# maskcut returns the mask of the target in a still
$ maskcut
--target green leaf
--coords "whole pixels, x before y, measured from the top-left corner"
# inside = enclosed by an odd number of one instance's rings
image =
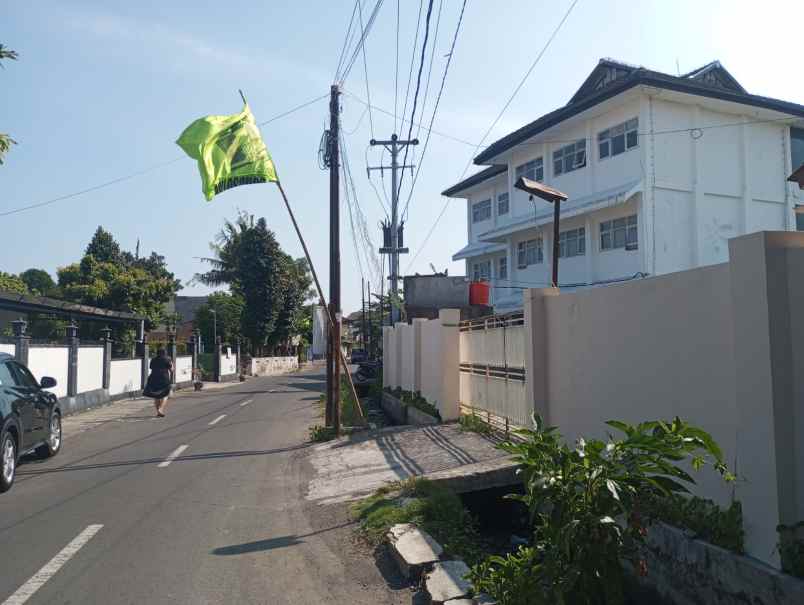
[[[614,481],[610,479],[606,479],[606,485],[609,491],[615,499],[615,500],[620,501],[620,496],[618,490],[618,484]]]

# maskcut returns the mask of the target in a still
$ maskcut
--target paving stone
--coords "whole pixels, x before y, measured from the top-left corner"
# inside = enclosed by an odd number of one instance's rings
[[[469,572],[468,566],[461,560],[455,560],[435,563],[432,571],[427,574],[425,581],[426,588],[434,605],[441,605],[446,602],[464,597],[471,591],[471,584],[464,578]]]

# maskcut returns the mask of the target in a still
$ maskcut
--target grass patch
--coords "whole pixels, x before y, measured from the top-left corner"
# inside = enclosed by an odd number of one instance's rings
[[[419,391],[415,392],[404,390],[399,387],[393,389],[386,387],[386,391],[401,401],[404,405],[413,407],[427,414],[436,418],[441,421],[440,413],[436,406],[423,397]]]
[[[460,430],[478,433],[484,435],[492,435],[494,431],[491,425],[474,414],[467,415],[461,415],[459,419]]]
[[[392,525],[399,523],[413,523],[431,535],[440,543],[448,555],[459,557],[471,565],[483,559],[484,551],[475,520],[464,507],[460,499],[454,492],[424,479],[413,479],[382,488],[369,497],[353,506],[353,513],[360,522],[362,533],[372,545],[379,545]]]
[[[309,428],[309,437],[311,442],[324,442],[332,440],[336,437],[335,431],[333,427],[328,427],[317,425],[315,425]]]

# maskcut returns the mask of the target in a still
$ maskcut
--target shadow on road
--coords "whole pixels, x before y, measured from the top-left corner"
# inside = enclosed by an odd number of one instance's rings
[[[17,471],[19,476],[41,475],[71,471],[91,470],[109,468],[150,464],[163,462],[166,457],[164,457],[119,461],[104,463],[89,464],[66,466],[49,469],[34,469]],[[223,452],[214,452],[176,457],[173,462],[182,462],[253,456],[260,456],[293,451],[310,447],[312,443],[307,443],[288,447],[266,450],[258,450]]]
[[[350,521],[339,525],[297,536],[293,535],[284,536],[222,547],[217,548],[211,551],[214,555],[225,556],[239,555],[283,548],[300,544],[304,542],[303,538],[305,538],[354,525],[356,521]]]

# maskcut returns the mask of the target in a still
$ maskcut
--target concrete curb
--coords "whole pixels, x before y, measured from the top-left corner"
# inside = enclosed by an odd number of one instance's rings
[[[486,595],[468,596],[471,591],[471,584],[464,577],[469,571],[468,566],[461,559],[443,560],[444,548],[427,533],[410,523],[393,525],[386,536],[391,555],[401,574],[410,581],[420,583],[422,587],[426,603],[436,605],[495,605],[495,601]]]
[[[407,405],[394,396],[386,392],[383,392],[380,404],[384,412],[396,423],[400,425],[426,426],[440,424],[441,422],[439,419],[426,413],[411,405]]]

